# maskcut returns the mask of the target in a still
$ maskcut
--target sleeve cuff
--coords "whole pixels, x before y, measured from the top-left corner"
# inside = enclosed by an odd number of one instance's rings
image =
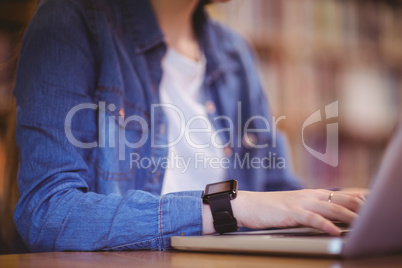
[[[171,243],[170,238],[173,236],[179,236],[202,235],[202,203],[201,201],[202,191],[188,191],[186,192],[182,192],[163,195],[160,200],[159,211],[159,231],[162,238],[162,248],[171,248]]]

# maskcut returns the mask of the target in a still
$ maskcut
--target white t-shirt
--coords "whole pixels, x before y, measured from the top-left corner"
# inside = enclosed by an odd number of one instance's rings
[[[215,130],[207,115],[206,109],[202,101],[201,88],[204,78],[206,66],[206,61],[204,56],[199,62],[195,61],[183,55],[169,47],[162,61],[162,67],[163,73],[159,91],[161,104],[169,105],[169,107],[162,107],[168,119],[168,141],[173,144],[169,145],[168,163],[168,167],[165,172],[162,189],[162,194],[173,192],[191,190],[204,190],[206,184],[225,180],[225,169],[218,165],[211,163],[211,158],[216,158],[220,159],[224,158],[224,151],[211,143],[212,134]],[[216,134],[213,138],[217,144],[222,144]],[[193,133],[193,129],[208,129]],[[177,139],[183,134],[182,139]],[[184,125],[188,125],[187,129]],[[189,133],[188,129],[192,129]]]

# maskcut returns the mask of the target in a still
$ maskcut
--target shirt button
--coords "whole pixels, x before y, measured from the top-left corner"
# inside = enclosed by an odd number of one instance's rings
[[[164,135],[163,134],[165,133],[165,129],[166,127],[164,123],[162,123],[160,127],[160,134]]]
[[[160,172],[161,171],[157,170],[154,178],[153,183],[156,184],[159,182]]]
[[[224,149],[224,153],[226,157],[231,157],[233,155],[233,151],[232,148],[228,147],[225,147]]]
[[[123,118],[125,117],[125,111],[123,107],[121,107],[121,109],[119,111],[119,116]]]
[[[247,148],[254,148],[257,143],[257,136],[253,134],[247,133],[249,134],[244,135],[242,141],[243,146]]]
[[[208,100],[207,102],[206,100],[205,107],[208,114],[212,114],[216,112],[216,108],[214,102],[210,100]]]

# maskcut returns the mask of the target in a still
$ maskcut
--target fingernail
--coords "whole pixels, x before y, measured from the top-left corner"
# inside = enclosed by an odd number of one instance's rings
[[[340,236],[342,232],[341,229],[337,227],[336,229],[337,233],[336,236]]]

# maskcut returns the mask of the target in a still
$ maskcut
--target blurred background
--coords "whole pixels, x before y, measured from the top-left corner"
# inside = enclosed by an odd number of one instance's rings
[[[295,171],[305,182],[308,187],[347,187],[352,186],[367,187],[401,113],[402,91],[402,1],[358,0],[233,0],[228,3],[209,5],[208,10],[213,17],[243,34],[255,48],[261,76],[273,113],[276,117],[287,116],[278,125],[287,137]],[[15,172],[16,150],[13,140],[14,133],[15,113],[12,91],[20,42],[24,31],[35,9],[37,0],[0,0],[0,196],[2,235],[4,242],[0,242],[0,253],[10,252],[10,229],[12,225],[12,213],[16,200]],[[335,101],[339,101],[339,117],[330,123],[339,122],[339,164],[335,167],[325,164],[308,153],[302,142],[302,125],[309,115]],[[326,121],[309,126],[305,131],[305,142],[313,149],[325,153],[326,141]]]
[[[227,3],[210,5],[209,9],[211,16],[242,33],[255,48],[260,68],[260,75],[274,115],[287,117],[277,125],[287,135],[295,171],[306,183],[308,187],[367,187],[401,113],[402,91],[402,1],[358,0],[233,0]],[[338,120],[313,124],[304,130],[306,145],[325,154],[326,144],[326,123],[339,122],[339,165],[335,167],[325,164],[308,153],[302,142],[302,126],[304,121],[317,110],[321,109],[324,118],[323,107],[337,100],[340,108]]]
[[[12,94],[20,45],[24,31],[32,16],[37,3],[37,0],[0,0],[0,254],[9,253],[15,253],[24,248],[19,245],[20,241],[14,238],[13,210],[18,199],[18,192],[16,184],[16,173],[18,165],[17,152],[14,135],[15,133],[15,106]]]

